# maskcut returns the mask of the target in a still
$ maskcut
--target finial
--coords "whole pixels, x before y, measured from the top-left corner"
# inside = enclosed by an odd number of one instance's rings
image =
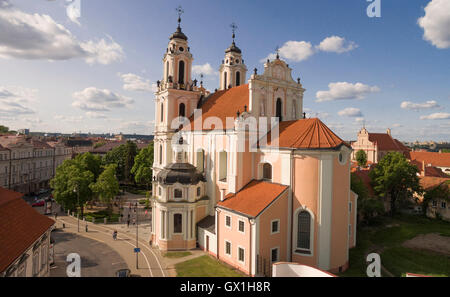
[[[181,20],[181,16],[184,12],[184,10],[183,10],[181,5],[179,5],[176,9],[176,10],[178,14],[178,27],[180,27]]]
[[[297,83],[300,84],[300,78],[298,76],[297,81]]]
[[[233,22],[230,26],[232,29],[232,34],[233,44],[235,40],[235,35],[236,29],[239,27]]]
[[[306,119],[306,112],[303,112],[303,119]]]
[[[237,112],[237,117],[241,116],[240,115],[239,109]]]
[[[257,68],[254,68],[254,74],[257,75]]]
[[[202,73],[200,74],[201,82],[200,80],[200,85],[203,86],[203,77],[204,77]]]
[[[278,45],[276,48],[277,55],[276,53],[276,59],[279,59],[280,58],[279,53],[280,49]]]
[[[247,112],[247,105],[244,106],[244,111]]]

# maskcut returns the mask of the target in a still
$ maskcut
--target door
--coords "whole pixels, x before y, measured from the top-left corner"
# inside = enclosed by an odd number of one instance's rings
[[[209,236],[206,236],[206,251],[209,252]]]

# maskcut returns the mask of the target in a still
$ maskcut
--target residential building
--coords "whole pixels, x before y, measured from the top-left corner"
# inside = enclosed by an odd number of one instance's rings
[[[163,79],[157,83],[158,87],[155,98],[155,123],[152,212],[152,245],[163,250],[179,250],[195,248],[196,244],[221,260],[252,276],[271,275],[272,263],[283,262],[299,263],[335,273],[348,268],[349,249],[356,245],[356,223],[357,195],[350,190],[350,163],[351,147],[317,118],[305,119],[303,112],[303,94],[305,90],[300,81],[292,78],[292,70],[278,55],[264,64],[264,73],[258,74],[256,69],[246,83],[246,68],[241,50],[237,47],[234,34],[232,44],[225,51],[225,56],[219,70],[220,85],[218,90],[209,95],[191,76],[193,56],[180,25],[172,35],[163,59]]]
[[[450,221],[450,196],[445,197],[440,197],[429,202],[426,212],[426,215],[431,218],[435,218],[439,217],[445,220]],[[420,178],[420,183],[423,189],[427,191],[432,189],[436,187],[447,187],[449,190],[447,193],[450,193],[450,182],[450,178],[444,178],[424,176]],[[423,196],[418,196],[420,202],[423,200]]]
[[[45,216],[40,214],[29,205],[22,198],[23,194],[0,187],[0,277],[42,277],[49,276],[50,270],[49,264],[50,256],[50,234],[55,222],[51,219]]]
[[[427,176],[446,177],[450,177],[445,175],[450,175],[450,153],[435,152],[413,151],[408,153],[408,157],[411,161],[413,163],[417,165],[419,169],[424,173],[421,174]],[[424,171],[430,171],[429,175]],[[442,173],[447,174],[442,176]],[[434,167],[436,169],[430,169]],[[430,172],[433,171],[433,174]]]

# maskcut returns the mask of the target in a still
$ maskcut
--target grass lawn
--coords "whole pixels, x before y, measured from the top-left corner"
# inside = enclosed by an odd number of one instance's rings
[[[101,211],[91,212],[87,212],[84,214],[87,221],[93,222],[92,221],[92,219],[95,218],[95,223],[103,223],[105,217],[107,218],[107,222],[110,223],[115,223],[119,221],[119,214],[115,213],[113,213],[109,214],[107,210],[99,210]]]
[[[171,258],[180,258],[185,257],[191,255],[192,255],[192,253],[188,251],[182,251],[180,252],[168,252],[164,254],[164,257]]]
[[[245,275],[225,265],[214,259],[209,256],[205,255],[205,256],[198,257],[175,265],[177,277],[241,277]]]
[[[373,226],[359,228],[357,235],[357,246],[350,250],[350,268],[345,272],[338,275],[343,276],[366,276],[367,263],[365,261],[365,256],[370,252],[381,251],[381,264],[390,272],[396,276],[404,276],[407,272],[420,274],[440,276],[450,276],[450,255],[445,255],[427,251],[407,248],[402,246],[402,243],[421,234],[433,233],[437,233],[444,236],[450,236],[450,222],[434,220],[423,217],[408,215],[399,215],[393,218],[387,217],[381,218],[379,223]]]

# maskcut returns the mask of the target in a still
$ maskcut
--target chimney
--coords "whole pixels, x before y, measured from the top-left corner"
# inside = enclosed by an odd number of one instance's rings
[[[386,131],[389,136],[391,136],[391,129],[389,128],[388,127],[387,131]]]

